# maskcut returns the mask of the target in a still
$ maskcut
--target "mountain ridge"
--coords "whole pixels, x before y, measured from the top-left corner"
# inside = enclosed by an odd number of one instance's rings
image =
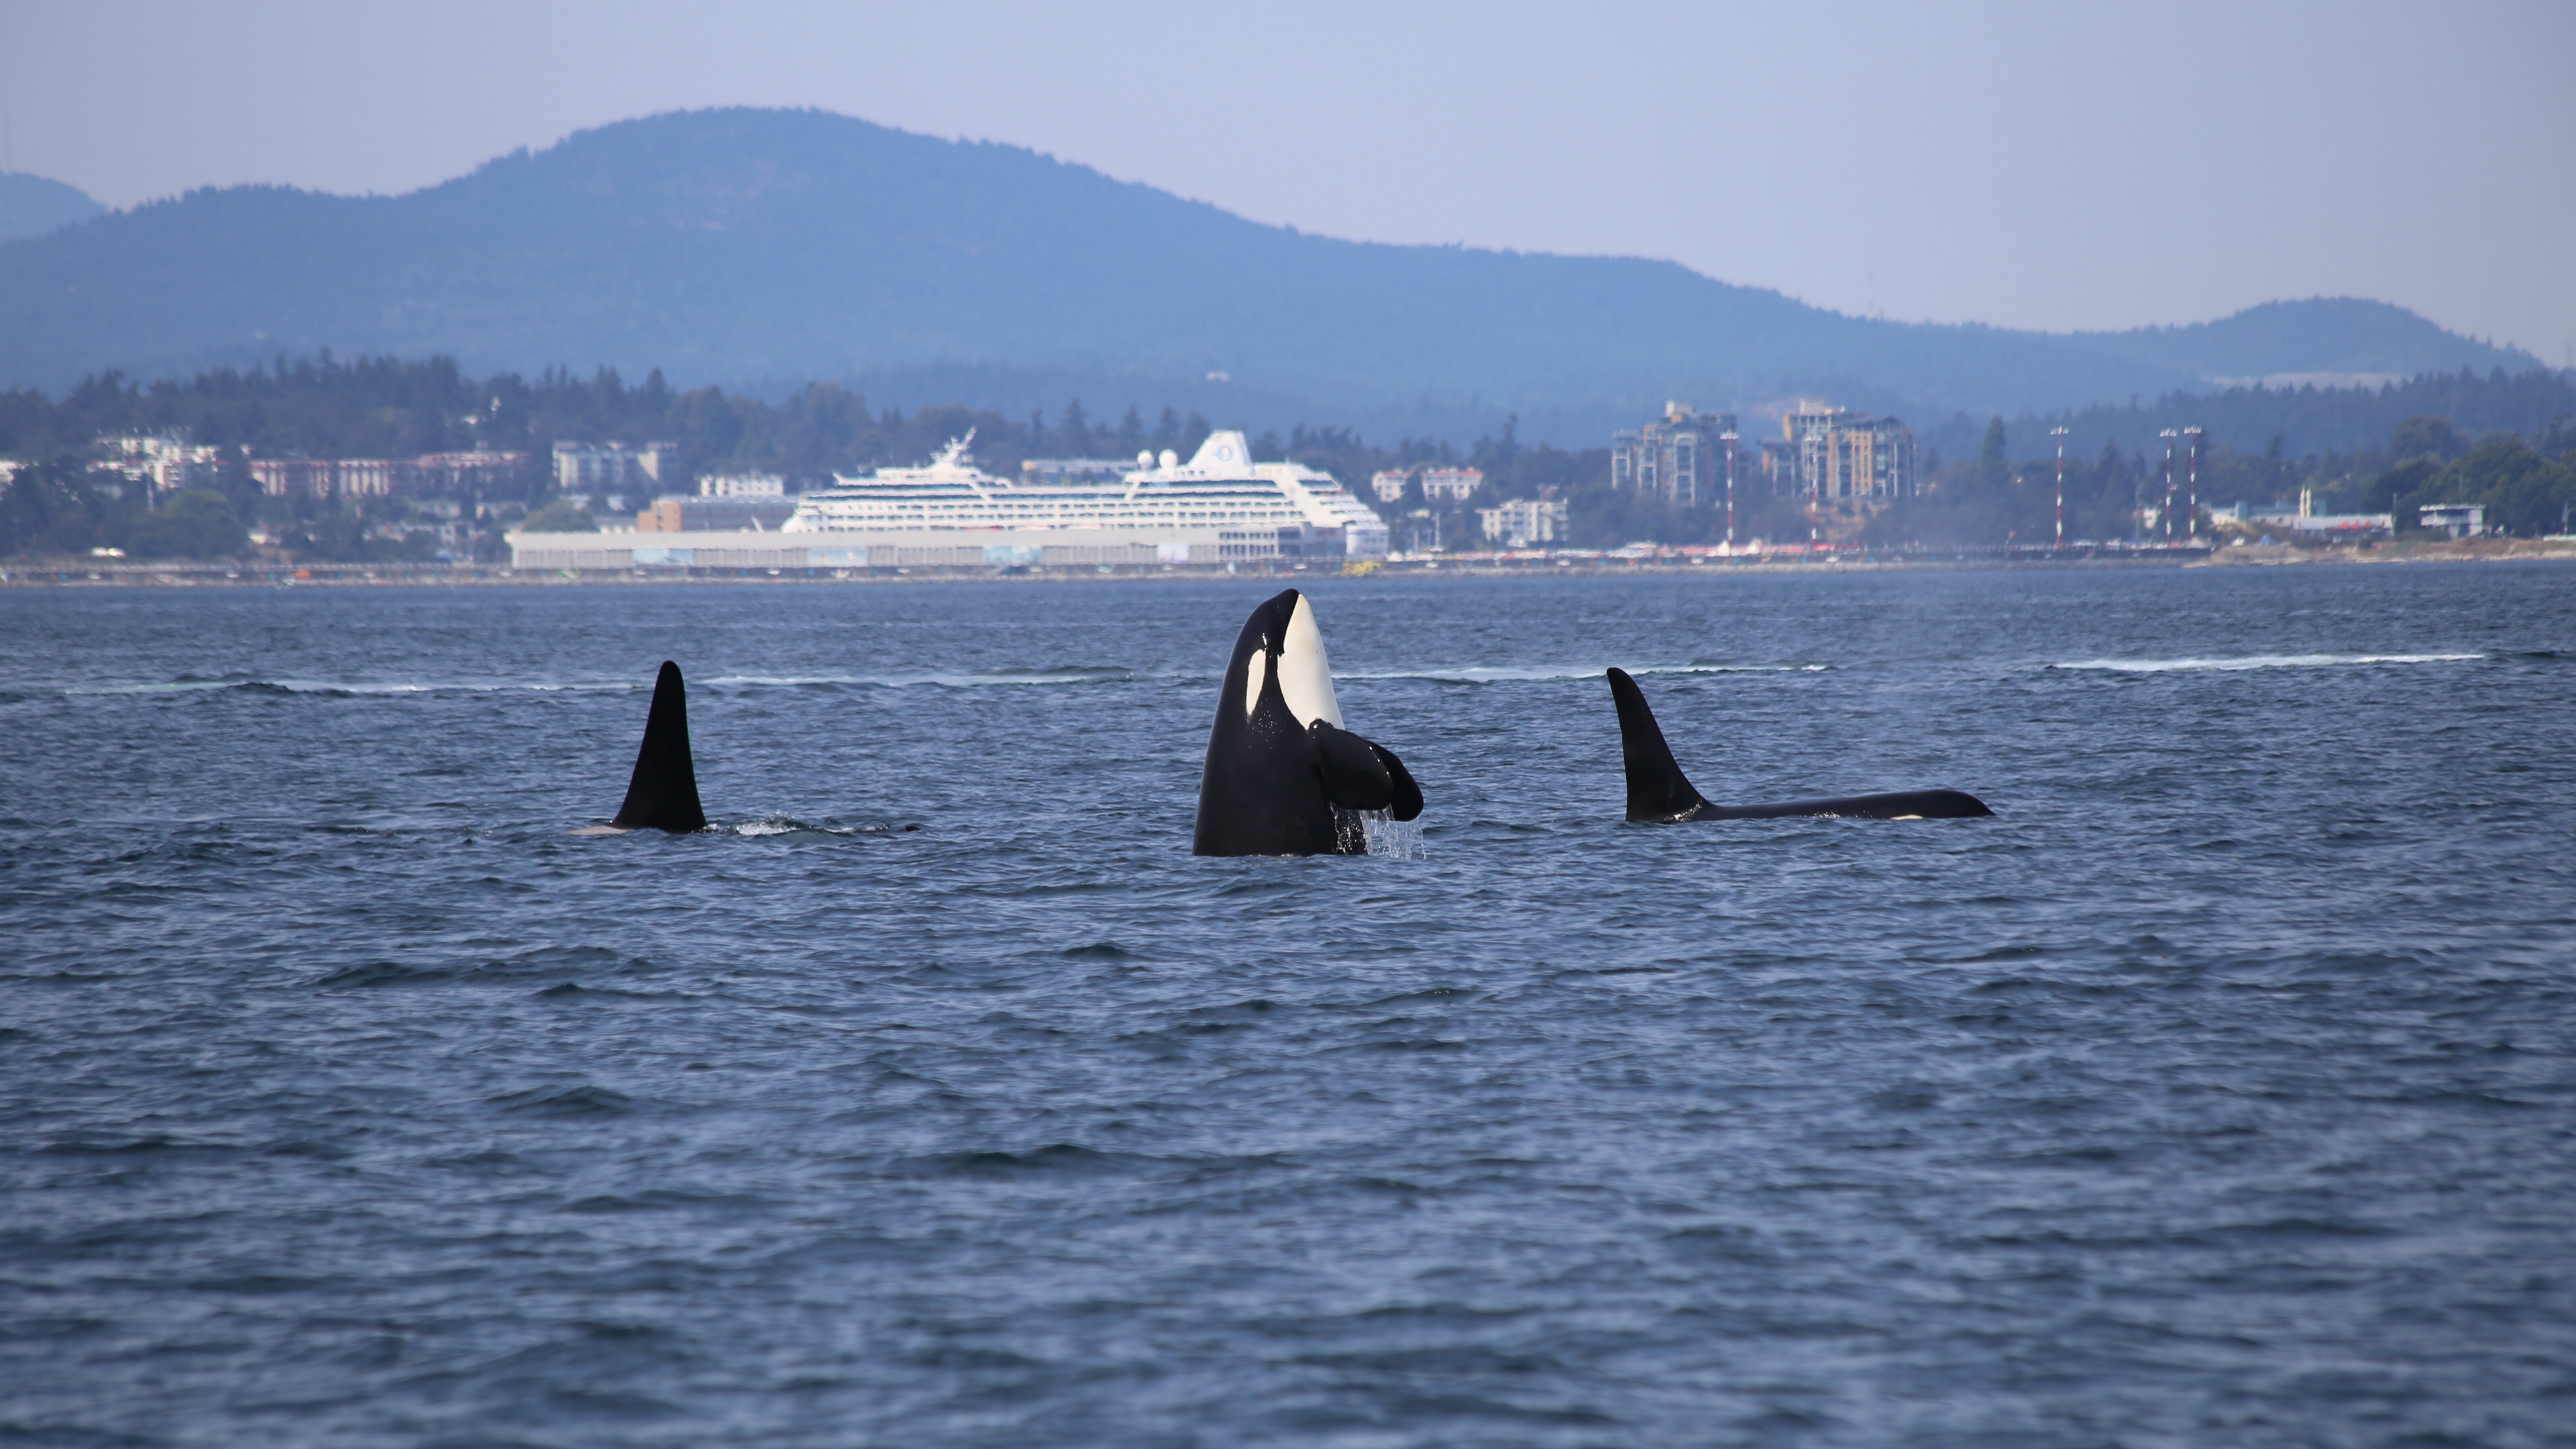
[[[2535,366],[2527,355],[2456,336],[2399,307],[2344,298],[2276,303],[2180,327],[2063,334],[1862,319],[1702,275],[1671,261],[1349,241],[1267,224],[1013,145],[942,141],[823,112],[737,109],[673,113],[594,128],[402,196],[347,197],[274,186],[209,188],[0,245],[0,384],[57,388],[104,369],[159,376],[287,353],[446,353],[473,370],[658,366],[679,383],[992,369],[1178,386],[1221,372],[1247,388],[1342,413],[1468,412],[1609,416],[1677,396],[1708,404],[1815,387],[1932,409],[2024,411],[2189,388],[2213,377]]]
[[[75,186],[27,173],[0,172],[0,241],[42,235],[107,212],[107,208]]]

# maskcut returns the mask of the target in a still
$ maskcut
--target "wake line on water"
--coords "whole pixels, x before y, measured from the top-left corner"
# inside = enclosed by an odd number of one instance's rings
[[[314,697],[389,697],[511,693],[630,694],[648,692],[651,686],[626,679],[583,681],[342,681],[237,676],[120,683],[0,683],[0,702],[41,697],[100,697],[209,694],[232,691]],[[965,672],[713,676],[691,681],[702,690],[741,690],[815,688],[1015,688],[1134,683],[1205,683],[1222,676],[1196,671],[1161,672],[1110,667]],[[1606,665],[1486,666],[1461,665],[1389,670],[1336,671],[1335,678],[1348,681],[1421,681],[1470,684],[1577,681],[1603,678]],[[1825,664],[1743,665],[1695,662],[1686,664],[1634,666],[1628,672],[1639,675],[1803,674],[1829,671]],[[2054,666],[2067,668],[2124,667],[2115,661]]]
[[[636,694],[649,692],[652,684],[623,680],[557,682],[427,681],[339,681],[242,677],[118,683],[46,684],[0,684],[0,696],[98,697],[209,694],[230,691],[324,697],[386,697],[523,692]],[[1014,671],[970,674],[835,675],[831,676],[725,676],[692,681],[700,687],[745,689],[826,686],[901,688],[922,685],[949,687],[1014,686],[1131,682],[1161,677],[1123,670]]]
[[[1566,665],[1562,666],[1470,666],[1380,671],[1334,671],[1336,680],[1399,680],[1414,679],[1456,683],[1546,682],[1597,679],[1605,677],[1607,666]],[[1786,665],[1749,665],[1694,663],[1681,665],[1648,665],[1631,667],[1626,671],[1633,675],[1813,673],[1828,671],[1832,666],[1820,664]]]
[[[858,825],[813,824],[782,814],[773,814],[730,825],[716,824],[711,827],[715,833],[751,838],[764,838],[782,836],[826,836],[847,838],[918,831],[919,825],[874,824]]]
[[[854,674],[797,676],[719,676],[698,681],[706,687],[812,687],[819,686],[903,688],[925,685],[954,688],[997,686],[1037,686],[1134,682],[1190,676],[1167,676],[1120,668],[1074,668],[1055,670],[1003,670],[967,673]]]
[[[317,696],[389,696],[517,692],[624,693],[637,690],[632,682],[420,682],[357,682],[239,677],[208,679],[184,677],[165,681],[98,684],[0,685],[0,692],[68,697],[140,696],[218,693],[226,691]]]
[[[2045,667],[2054,669],[2135,673],[2196,672],[2234,672],[2266,669],[2463,662],[2485,659],[2483,653],[2361,654],[2316,654],[2160,659],[2107,659],[2051,663]]]

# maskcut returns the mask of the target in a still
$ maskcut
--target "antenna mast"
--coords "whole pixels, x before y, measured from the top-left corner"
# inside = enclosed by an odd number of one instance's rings
[[[2064,458],[2065,440],[2069,430],[2062,425],[2050,430],[2056,441],[2056,469],[2055,546],[2057,551],[2062,553],[2065,548],[2064,525]]]

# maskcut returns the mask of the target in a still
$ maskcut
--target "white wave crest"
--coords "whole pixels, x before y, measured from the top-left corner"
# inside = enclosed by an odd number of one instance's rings
[[[2047,666],[2054,669],[2147,673],[2210,671],[2228,672],[2283,668],[2411,664],[2471,661],[2487,657],[2480,653],[2360,654],[2296,654],[2225,657],[2190,657],[2171,659],[2105,659],[2059,662]]]
[[[1034,686],[1128,682],[1154,677],[1141,672],[1122,668],[1072,668],[1053,670],[1001,670],[967,673],[940,672],[774,676],[764,675],[718,675],[699,682],[710,687],[778,687],[845,686],[899,688],[925,685],[956,688],[992,686]]]
[[[640,686],[628,681],[535,682],[531,681],[342,681],[301,678],[268,678],[243,675],[212,678],[185,677],[163,681],[27,686],[67,696],[112,696],[204,693],[238,689],[291,694],[333,696],[389,696],[515,692],[574,693],[622,692],[653,687],[649,679]]]
[[[1365,680],[1425,680],[1449,683],[1541,682],[1588,680],[1605,677],[1607,665],[1461,666],[1375,671],[1336,671],[1336,679]],[[1640,665],[1626,669],[1632,675],[1804,673],[1827,671],[1831,666],[1820,664],[1745,665],[1692,663],[1673,665]]]

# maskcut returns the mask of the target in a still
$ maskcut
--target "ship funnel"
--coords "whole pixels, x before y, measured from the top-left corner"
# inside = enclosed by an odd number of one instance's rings
[[[1232,474],[1250,464],[1248,443],[1241,431],[1221,430],[1210,434],[1190,462],[1193,469],[1204,469]]]

